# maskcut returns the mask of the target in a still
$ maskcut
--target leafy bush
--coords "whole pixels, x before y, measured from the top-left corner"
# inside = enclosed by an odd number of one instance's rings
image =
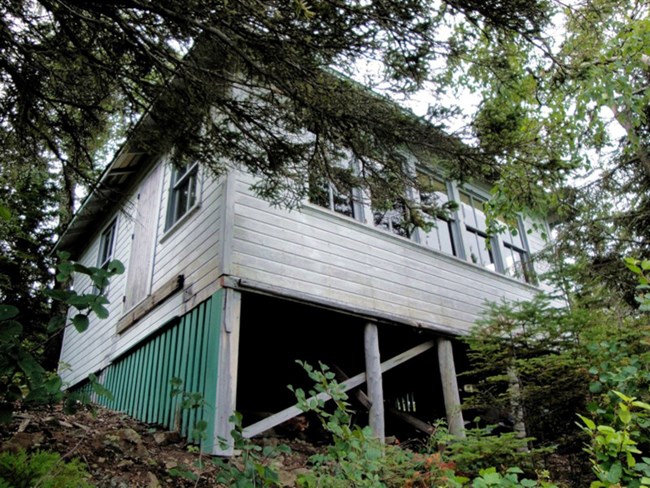
[[[21,312],[15,306],[0,304],[0,422],[9,422],[16,401],[27,403],[45,403],[61,400],[61,379],[56,373],[48,372],[38,362],[28,344],[23,341],[23,327],[19,321]],[[48,333],[59,332],[68,325],[75,327],[80,333],[88,328],[91,313],[101,319],[108,317],[108,311],[105,306],[108,302],[103,292],[111,276],[125,272],[123,265],[117,260],[112,261],[106,269],[88,267],[69,261],[69,253],[59,253],[60,263],[57,268],[56,281],[67,282],[74,272],[89,275],[96,289],[93,293],[81,294],[73,290],[53,289],[43,292],[50,298],[77,310],[69,324],[64,316],[54,316],[48,324]]]
[[[482,470],[494,467],[504,471],[513,466],[520,467],[530,473],[534,473],[536,466],[536,460],[546,453],[551,452],[551,448],[528,449],[528,445],[534,438],[520,438],[513,432],[494,434],[494,426],[488,426],[483,428],[479,427],[466,430],[466,439],[456,438],[444,444],[444,453],[455,466],[457,471],[467,476],[475,476]]]
[[[586,450],[590,454],[593,470],[599,480],[591,484],[592,488],[616,486],[625,486],[631,488],[638,488],[644,486],[650,486],[650,458],[643,456],[639,446],[638,439],[647,435],[650,428],[650,404],[639,401],[633,397],[629,397],[615,390],[613,394],[619,399],[614,410],[615,415],[610,425],[597,425],[592,419],[579,415],[583,423],[582,429],[590,435],[591,443]]]
[[[10,488],[29,488],[37,486],[41,488],[89,488],[93,486],[86,479],[90,476],[82,463],[75,459],[65,462],[58,453],[39,451],[29,454],[24,451],[20,451],[16,454],[7,452],[0,453],[0,486]]]

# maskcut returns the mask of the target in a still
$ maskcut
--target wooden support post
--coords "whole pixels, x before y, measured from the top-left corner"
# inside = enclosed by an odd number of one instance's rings
[[[446,413],[449,432],[453,435],[463,438],[465,437],[464,424],[454,362],[452,344],[450,340],[445,338],[438,338],[437,343],[439,365]]]
[[[234,452],[233,440],[231,432],[234,427],[233,423],[229,420],[236,410],[236,395],[237,385],[239,340],[241,305],[241,292],[231,289],[226,289],[224,311],[221,325],[220,336],[217,378],[217,398],[213,455],[231,456]]]
[[[371,403],[369,411],[369,424],[373,432],[374,436],[382,442],[385,440],[385,429],[384,408],[381,363],[379,348],[378,328],[376,324],[370,322],[365,325],[364,334],[366,377],[367,393]]]

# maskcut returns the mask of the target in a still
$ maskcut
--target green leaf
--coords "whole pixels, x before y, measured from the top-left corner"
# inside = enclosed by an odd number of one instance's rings
[[[108,264],[107,268],[110,273],[115,274],[123,274],[125,270],[125,268],[121,261],[116,259],[117,260],[113,260]]]
[[[619,418],[623,424],[629,424],[631,420],[631,414],[629,410],[621,408],[618,413]]]
[[[595,430],[596,426],[596,424],[590,419],[579,414],[577,415],[590,430]]]
[[[645,410],[650,410],[650,404],[640,401],[633,401],[632,404],[633,406],[641,408]]]
[[[90,304],[92,311],[96,314],[98,318],[102,319],[106,319],[109,315],[109,311],[102,305],[95,302]]]
[[[89,325],[89,317],[85,314],[79,313],[72,318],[72,323],[78,332],[83,332],[87,330]]]
[[[3,320],[7,320],[13,318],[17,316],[19,312],[18,308],[12,305],[0,304],[0,321]]]
[[[598,381],[594,381],[596,382],[591,382],[589,385],[589,391],[592,393],[598,393],[602,392],[603,388],[601,383]]]
[[[52,317],[48,323],[47,330],[48,333],[53,333],[65,327],[66,320],[64,317],[60,316],[54,316],[56,317]]]
[[[629,402],[633,400],[633,398],[627,396],[619,391],[613,390],[613,393],[625,402]]]
[[[113,398],[112,392],[105,387],[101,384],[95,379],[90,381],[90,384],[94,392],[98,395],[105,398],[112,402]]]
[[[617,483],[620,481],[622,473],[622,466],[620,462],[615,462],[610,468],[607,474],[607,480],[611,483]]]
[[[11,320],[3,322],[0,326],[0,342],[12,342],[22,334],[23,328],[21,324],[16,321]]]
[[[11,219],[11,213],[9,209],[3,205],[0,205],[0,219],[7,221]]]

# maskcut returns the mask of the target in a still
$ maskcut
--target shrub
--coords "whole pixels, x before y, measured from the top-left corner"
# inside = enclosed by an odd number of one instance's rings
[[[90,476],[82,463],[76,459],[65,462],[58,453],[43,451],[38,451],[29,454],[23,451],[16,453],[4,452],[0,454],[0,487],[29,488],[37,486],[41,488],[89,488],[93,486],[86,479]]]

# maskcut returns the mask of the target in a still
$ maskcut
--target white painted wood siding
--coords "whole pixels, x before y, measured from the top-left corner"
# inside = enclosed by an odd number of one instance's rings
[[[200,204],[169,232],[165,233],[165,224],[171,172],[168,164],[161,162],[164,166],[164,175],[161,183],[160,204],[156,206],[155,215],[140,217],[155,219],[158,227],[151,274],[153,292],[178,274],[185,275],[185,292],[179,292],[160,305],[122,334],[116,335],[117,322],[126,311],[123,302],[128,274],[132,235],[136,225],[133,220],[137,188],[122,208],[116,211],[111,217],[118,216],[117,241],[114,258],[122,260],[128,272],[113,279],[108,292],[110,317],[104,321],[93,317],[87,331],[81,334],[72,328],[65,329],[61,359],[67,366],[59,369],[66,384],[73,385],[107,365],[116,357],[123,353],[175,317],[180,316],[212,294],[216,280],[221,273],[220,259],[222,242],[223,192],[225,178],[214,179],[203,173],[200,178]],[[89,239],[90,245],[82,254],[79,261],[88,266],[95,266],[99,245],[99,233],[109,218],[97,228],[97,234]],[[91,290],[90,280],[84,277],[76,277],[75,287],[78,291]]]
[[[533,287],[364,224],[307,203],[301,210],[287,211],[271,207],[248,190],[253,178],[239,172],[237,176],[231,267],[233,275],[365,309],[390,314],[431,325],[450,327],[461,333],[468,330],[484,308],[484,301],[528,299],[538,291]]]

